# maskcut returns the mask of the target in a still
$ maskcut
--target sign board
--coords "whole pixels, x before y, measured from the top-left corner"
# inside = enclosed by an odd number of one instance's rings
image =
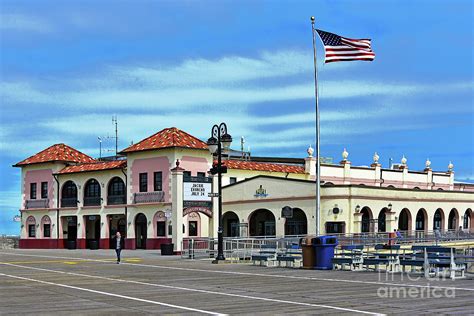
[[[284,218],[292,218],[293,216],[293,209],[291,207],[287,206],[286,206],[282,208],[281,217]]]
[[[183,208],[199,208],[208,209],[212,215],[212,197],[215,193],[212,192],[212,177],[192,177],[188,176],[183,178]]]
[[[183,183],[184,189],[183,191],[184,195],[183,200],[186,201],[211,201],[211,196],[210,198],[209,193],[211,193],[212,188],[212,184],[210,183],[189,182],[185,182]]]
[[[219,197],[219,193],[208,193],[208,196],[212,198],[213,197]]]

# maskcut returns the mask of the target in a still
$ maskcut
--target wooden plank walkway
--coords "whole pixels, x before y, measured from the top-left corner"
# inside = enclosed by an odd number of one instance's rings
[[[472,277],[460,280],[427,280],[422,277],[371,272],[325,271],[257,267],[246,264],[222,264],[214,265],[208,260],[185,260],[175,257],[162,257],[154,251],[123,251],[123,264],[117,265],[114,260],[114,252],[107,250],[0,250],[0,315],[49,314],[115,315],[178,314],[252,314],[263,315],[286,314],[399,314],[443,313],[473,314],[474,308],[474,282]]]

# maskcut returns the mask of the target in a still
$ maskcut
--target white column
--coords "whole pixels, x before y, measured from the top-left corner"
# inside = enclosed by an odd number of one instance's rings
[[[172,242],[174,245],[174,251],[179,252],[182,250],[183,232],[182,225],[183,227],[183,173],[184,169],[180,168],[179,165],[172,169],[171,168],[172,179],[171,183],[172,191],[171,189],[172,197],[172,228]]]

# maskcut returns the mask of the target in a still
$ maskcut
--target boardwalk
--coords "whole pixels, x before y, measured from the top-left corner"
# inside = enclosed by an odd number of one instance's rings
[[[0,314],[24,314],[28,313],[104,315],[113,314],[123,315],[168,314],[258,314],[263,315],[286,314],[363,314],[472,313],[474,309],[474,282],[471,277],[461,280],[429,281],[425,279],[411,280],[405,276],[397,275],[387,277],[374,272],[318,271],[255,267],[247,264],[225,264],[213,265],[207,260],[185,260],[173,257],[162,257],[153,251],[124,251],[124,262],[119,265],[115,264],[112,251],[106,250],[93,251],[79,250],[0,250]]]

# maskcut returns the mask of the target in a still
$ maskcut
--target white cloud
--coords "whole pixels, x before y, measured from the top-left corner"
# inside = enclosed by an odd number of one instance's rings
[[[5,30],[24,31],[29,32],[48,33],[53,31],[53,27],[48,21],[38,17],[29,15],[15,14],[8,13],[0,14],[0,29]]]

